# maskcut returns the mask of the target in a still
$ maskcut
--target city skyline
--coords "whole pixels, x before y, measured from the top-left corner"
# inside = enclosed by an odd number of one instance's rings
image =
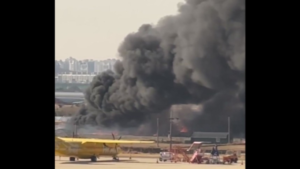
[[[77,73],[90,74],[97,74],[97,73],[109,70],[114,70],[114,64],[119,60],[117,59],[107,59],[103,60],[87,59],[79,60],[72,57],[70,57],[68,58],[59,60],[55,60],[55,73],[56,75],[61,74]]]
[[[120,59],[118,56],[118,48],[120,44],[127,35],[138,30],[139,27],[143,24],[156,24],[161,17],[162,16],[173,15],[177,13],[177,4],[180,2],[184,2],[184,0],[151,0],[145,1],[138,0],[116,1],[109,1],[89,0],[85,1],[75,0],[62,0],[56,1],[55,8],[55,60],[63,60],[70,57],[70,56],[78,60],[89,59],[97,60],[114,59]]]
[[[72,57],[67,58],[59,60],[55,60],[55,82],[62,83],[90,83],[95,75],[110,70],[114,72],[114,66],[118,59],[93,60],[89,59],[78,60]]]

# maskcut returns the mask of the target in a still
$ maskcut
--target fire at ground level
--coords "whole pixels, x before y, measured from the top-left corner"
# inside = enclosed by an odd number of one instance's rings
[[[215,121],[205,116],[200,116],[193,119],[186,117],[191,113],[172,113],[172,117],[168,112],[157,115],[152,115],[147,122],[143,124],[138,127],[126,128],[111,127],[107,127],[99,125],[76,125],[78,134],[81,135],[81,133],[93,133],[99,135],[104,135],[109,134],[113,132],[117,135],[124,135],[147,136],[156,136],[158,131],[159,136],[168,136],[172,127],[172,137],[191,137],[194,132],[202,131],[203,132],[228,132],[230,129],[231,136],[232,138],[237,137],[239,138],[244,137],[244,122],[243,115],[240,116],[230,117],[230,123],[228,117],[217,117],[216,123],[212,122],[212,123],[205,122],[204,120]],[[70,116],[69,122],[60,123],[61,127],[59,128],[65,128],[70,133],[74,132],[74,127]],[[175,119],[170,120],[170,116]],[[172,126],[169,124],[172,123]]]
[[[170,127],[172,131],[171,131],[174,142],[179,142],[183,143],[183,142],[187,141],[187,138],[191,139],[195,134],[199,133],[210,134],[220,134],[225,136],[209,137],[210,138],[221,138],[221,142],[227,141],[228,130],[231,132],[231,140],[234,138],[244,138],[244,133],[232,133],[232,130],[230,130],[228,124],[224,125],[223,131],[217,130],[210,132],[204,132],[198,129],[202,128],[190,128],[189,124],[185,124],[181,121],[172,122],[172,127],[169,121],[166,122],[159,119],[159,122],[147,123],[140,126],[136,128],[107,128],[103,126],[91,125],[73,125],[68,122],[57,122],[56,129],[56,133],[61,136],[73,136],[73,134],[79,137],[94,137],[98,138],[107,137],[111,137],[111,133],[121,136],[143,137],[145,139],[151,138],[151,140],[155,139],[156,141],[157,133],[160,138],[158,139],[162,142],[168,142],[169,138],[170,131]],[[224,128],[228,129],[227,131],[224,131]],[[135,138],[127,138],[130,139],[137,139]],[[204,139],[200,141],[205,141]]]
[[[182,104],[180,105],[175,105],[171,106],[170,110],[166,110],[165,112],[154,114],[149,115],[148,120],[144,123],[138,127],[124,128],[112,127],[108,127],[93,125],[92,127],[88,124],[83,127],[78,127],[82,130],[91,130],[87,132],[98,133],[112,133],[110,132],[118,133],[121,135],[125,135],[152,136],[157,134],[157,128],[159,131],[159,135],[167,136],[170,131],[170,123],[172,120],[172,135],[179,137],[190,137],[193,132],[201,131],[204,132],[228,132],[228,117],[230,117],[230,132],[232,137],[244,137],[245,125],[245,111],[236,112],[231,116],[228,115],[232,112],[228,110],[224,111],[228,113],[208,114],[202,113],[203,107],[202,105],[188,104]],[[73,106],[72,109],[76,109],[76,111],[79,111],[80,107]],[[76,99],[73,96],[72,99]],[[77,100],[71,100],[74,101],[79,101]]]

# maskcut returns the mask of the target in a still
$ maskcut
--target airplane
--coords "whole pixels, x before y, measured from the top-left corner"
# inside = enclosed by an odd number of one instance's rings
[[[84,99],[84,93],[82,92],[55,92],[55,97],[60,98],[73,98]]]
[[[84,103],[84,101],[71,102],[67,102],[63,101],[60,99],[55,98],[55,104],[57,104],[60,108],[65,105],[69,105],[73,106],[74,105],[78,107],[79,105]]]
[[[121,138],[120,136],[118,140],[116,140],[113,134],[113,139],[101,139],[79,138],[73,138],[59,137],[55,137],[55,156],[64,157],[69,157],[69,161],[75,161],[75,159],[91,159],[92,162],[96,162],[98,157],[99,159],[100,157],[101,156],[108,156],[112,157],[114,161],[119,161],[118,155],[121,151],[119,144],[141,144],[154,143],[154,141],[138,141],[120,140]]]

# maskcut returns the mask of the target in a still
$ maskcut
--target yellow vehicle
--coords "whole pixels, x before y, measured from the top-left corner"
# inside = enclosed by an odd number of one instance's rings
[[[132,144],[151,143],[155,143],[152,141],[136,141],[122,140],[96,139],[76,138],[72,138],[56,137],[55,140],[55,156],[65,157],[69,157],[70,162],[71,161],[75,161],[76,157],[78,159],[91,159],[92,162],[94,162],[101,156],[108,156],[113,157],[114,160],[118,161],[119,159],[117,155],[121,152],[121,148],[120,148],[119,144]]]

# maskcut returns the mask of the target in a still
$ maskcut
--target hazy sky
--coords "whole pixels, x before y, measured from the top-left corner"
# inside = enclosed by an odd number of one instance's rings
[[[177,13],[177,4],[180,2],[184,2],[184,0],[55,0],[55,54],[57,60],[66,58],[71,56],[77,59],[96,59],[98,60],[110,58],[117,58],[118,55],[117,50],[120,44],[128,33],[135,32],[142,24],[146,23],[155,24],[163,16],[175,14]]]

